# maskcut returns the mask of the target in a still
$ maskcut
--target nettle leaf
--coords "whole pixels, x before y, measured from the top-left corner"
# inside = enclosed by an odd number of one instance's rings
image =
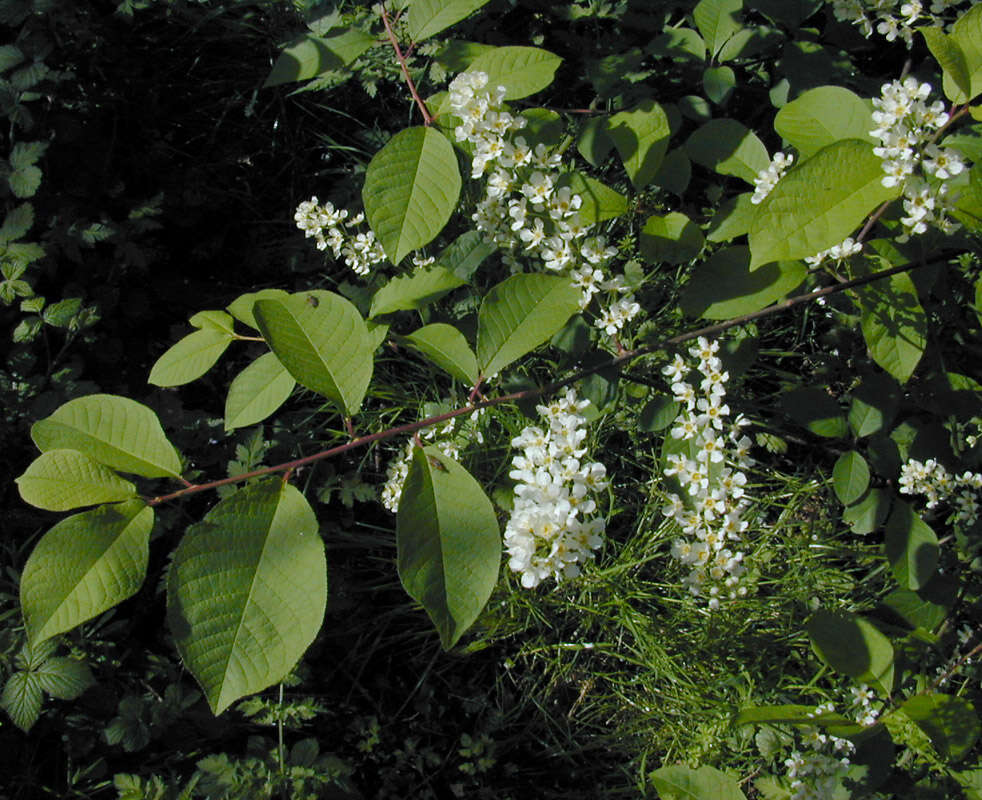
[[[925,587],[937,573],[940,549],[936,534],[913,510],[909,503],[896,499],[886,523],[884,549],[894,575],[901,586],[907,589],[918,591]]]
[[[838,458],[833,468],[833,488],[837,497],[843,505],[850,505],[860,499],[869,487],[870,473],[866,460],[856,451],[852,450],[844,453]]]
[[[316,517],[300,491],[278,478],[247,486],[214,507],[201,522],[190,527],[175,552],[167,578],[169,624],[182,659],[201,686],[211,708],[216,715],[243,696],[260,691],[285,678],[314,639],[323,621],[327,596],[327,576],[325,554]]]
[[[433,622],[445,649],[452,647],[479,616],[497,582],[501,555],[501,536],[493,506],[479,484],[462,466],[435,447],[422,448],[416,447],[404,486],[397,515],[398,573],[406,592],[422,605]]]
[[[578,172],[572,172],[562,175],[557,183],[558,187],[568,186],[573,193],[581,196],[582,204],[576,216],[585,225],[593,225],[623,215],[628,211],[629,203],[627,197],[614,190],[596,179]]]
[[[31,165],[27,165],[15,170],[8,176],[8,183],[13,194],[18,198],[22,199],[32,197],[35,195],[42,181],[42,172],[38,167]]]
[[[489,75],[488,85],[494,87],[505,86],[505,100],[520,99],[535,93],[547,87],[553,82],[555,73],[563,59],[559,56],[540,48],[517,46],[498,47],[483,52],[469,64],[468,71],[483,71]]]
[[[970,701],[962,697],[942,694],[922,694],[911,697],[899,709],[929,737],[934,748],[943,759],[957,762],[969,753],[982,732],[982,726],[978,713]]]
[[[31,429],[32,439],[42,452],[58,449],[76,450],[113,469],[150,478],[170,477],[179,478],[181,470],[180,457],[165,435],[156,414],[144,405],[125,397],[102,394],[96,394],[70,400],[48,417],[34,424]]]
[[[8,679],[0,696],[0,705],[7,713],[13,723],[25,733],[34,725],[40,714],[43,696],[39,678],[34,672],[26,671],[17,671],[12,673]]]
[[[195,380],[205,374],[218,360],[234,339],[234,335],[230,329],[222,329],[212,320],[200,315],[208,312],[201,312],[192,318],[192,325],[197,320],[200,329],[182,338],[161,355],[154,364],[147,381],[154,385],[164,387],[182,385]],[[229,321],[231,326],[231,317],[225,314]],[[209,312],[218,314],[224,312]]]
[[[401,310],[417,310],[434,302],[467,282],[445,267],[436,265],[419,269],[410,275],[397,276],[389,281],[373,295],[369,318]]]
[[[20,587],[20,600],[29,642],[39,642],[69,630],[115,606],[138,591],[145,577],[149,553],[149,538],[154,518],[153,510],[141,501],[134,499],[76,514],[59,522],[41,538],[25,564]]]
[[[366,215],[370,225],[391,262],[397,265],[410,252],[426,245],[442,231],[454,210],[460,193],[461,181],[456,155],[448,139],[432,128],[416,126],[400,131],[373,157],[366,172],[362,195]]]
[[[695,267],[682,293],[681,305],[686,314],[699,318],[712,319],[729,319],[762,309],[791,293],[804,280],[807,270],[801,261],[786,261],[776,262],[754,271],[750,271],[750,250],[743,246],[723,248]]]
[[[813,649],[820,658],[836,671],[860,681],[876,685],[882,694],[888,695],[892,692],[894,671],[894,650],[887,637],[865,619],[847,612],[833,612],[821,609],[808,620],[807,629]]]
[[[479,380],[479,371],[476,357],[463,334],[455,327],[442,323],[435,323],[423,327],[405,337],[404,341],[454,378],[463,382],[469,386],[475,386]]]
[[[707,46],[710,56],[715,56],[730,37],[742,27],[739,16],[744,0],[701,0],[693,10],[693,18],[697,28]]]
[[[683,766],[664,766],[650,773],[649,778],[663,800],[746,800],[746,796],[741,790],[737,779],[713,767],[705,765],[695,769]]]
[[[579,310],[580,292],[564,277],[539,274],[519,274],[510,277],[490,290],[482,302],[478,317],[477,358],[484,378],[491,378],[506,366],[548,340],[565,325],[568,319]]]
[[[63,511],[85,506],[125,500],[136,496],[136,487],[105,466],[74,450],[56,449],[41,454],[16,481],[23,501],[40,508],[51,511]]]
[[[292,41],[281,53],[263,85],[264,88],[312,78],[326,72],[342,69],[375,44],[375,38],[366,32],[353,28],[348,29],[323,36],[305,34]]]
[[[297,382],[272,352],[261,355],[257,358],[237,375],[230,385],[225,406],[225,429],[229,431],[261,422],[277,410],[289,397]]]
[[[862,308],[861,327],[867,346],[874,361],[902,384],[910,378],[920,361],[927,343],[927,317],[920,303],[915,285],[907,273],[900,273],[857,289]]]
[[[781,108],[775,117],[774,128],[788,143],[797,149],[803,161],[828,145],[840,140],[853,139],[875,141],[869,133],[871,126],[872,103],[847,89],[837,86],[822,86],[807,91]]]
[[[244,294],[239,297],[226,307],[232,316],[255,330],[259,327],[254,317],[253,310],[256,301],[265,299],[282,300],[291,296],[287,291],[280,289],[271,288]]]
[[[704,124],[689,137],[685,144],[685,150],[691,160],[720,174],[736,176],[752,184],[760,171],[768,167],[770,160],[766,147],[756,135],[741,123],[731,119],[715,119]]]
[[[40,687],[51,696],[61,700],[73,700],[80,696],[87,689],[95,684],[95,679],[87,665],[73,658],[62,657],[48,659],[33,672],[38,678]]]
[[[23,237],[32,227],[34,220],[34,212],[32,204],[24,203],[7,212],[0,230],[0,244],[5,244]]]
[[[609,118],[607,128],[608,134],[613,141],[634,188],[640,190],[649,184],[659,169],[666,153],[671,132],[668,118],[662,107],[653,100],[647,99],[630,111],[617,113]]]
[[[260,300],[255,303],[254,313],[262,335],[280,362],[299,383],[334,402],[347,416],[357,413],[368,387],[374,367],[374,347],[363,319],[353,304],[339,295],[323,290],[315,290],[294,295],[284,300]]]
[[[850,139],[827,145],[810,158],[791,169],[777,184],[759,206],[749,231],[749,243],[752,255],[751,270],[775,260],[809,257],[840,242],[852,233],[877,206],[898,196],[901,188],[882,186],[883,172],[881,162],[868,142]]]
[[[414,0],[409,8],[408,21],[408,28],[410,36],[414,42],[419,42],[434,35],[464,19],[476,10],[486,4],[489,0]]]
[[[704,244],[704,238],[701,231],[686,215],[679,212],[672,212],[663,216],[651,216],[646,220],[639,238],[639,248],[644,259],[650,263],[658,263],[681,264],[689,262],[699,254]]]

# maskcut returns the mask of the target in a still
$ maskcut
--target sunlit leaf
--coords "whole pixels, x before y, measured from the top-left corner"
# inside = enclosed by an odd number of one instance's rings
[[[431,361],[457,379],[470,386],[476,385],[479,378],[479,372],[476,356],[462,333],[453,326],[443,323],[435,323],[423,327],[405,337],[406,343],[423,354]]]
[[[419,42],[434,35],[457,23],[488,2],[488,0],[414,0],[409,8],[408,25],[408,30],[413,41]]]
[[[225,428],[229,431],[261,422],[278,409],[288,399],[296,384],[295,379],[279,361],[271,351],[258,357],[235,377],[229,387],[225,408]]]
[[[917,515],[909,504],[897,498],[894,503],[886,524],[884,546],[886,555],[897,581],[902,587],[916,591],[924,588],[937,573],[940,551],[938,540],[933,530]]]
[[[844,675],[875,685],[885,695],[892,693],[894,670],[894,650],[888,639],[868,621],[854,614],[839,611],[834,612],[821,609],[812,616],[807,625],[807,630],[816,654],[831,667]]]
[[[649,774],[649,779],[658,791],[658,796],[664,800],[746,800],[746,795],[740,790],[738,779],[706,764],[697,768],[677,765],[663,766]]]
[[[16,481],[22,498],[26,502],[39,508],[52,511],[65,511],[84,506],[126,500],[136,495],[136,487],[105,466],[75,450],[55,449],[41,454]]]
[[[445,266],[434,265],[419,269],[409,275],[401,275],[392,279],[378,290],[373,297],[369,314],[370,318],[401,310],[417,310],[436,301],[454,289],[467,283]]]
[[[315,77],[323,73],[343,68],[371,47],[376,41],[373,36],[355,28],[348,28],[320,37],[305,33],[286,46],[279,56],[264,84],[264,88]]]
[[[522,98],[544,89],[552,83],[556,71],[562,61],[561,57],[540,48],[520,46],[506,46],[483,52],[469,64],[468,71],[482,71],[489,75],[488,85],[493,87],[504,86],[506,91],[503,99],[509,100]]]

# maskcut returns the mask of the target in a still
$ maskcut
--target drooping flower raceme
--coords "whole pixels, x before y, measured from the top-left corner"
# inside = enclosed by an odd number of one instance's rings
[[[664,474],[677,480],[683,491],[682,496],[671,492],[662,513],[677,524],[683,534],[674,541],[671,552],[674,558],[691,569],[684,582],[693,595],[708,597],[709,609],[718,609],[721,598],[735,599],[748,593],[740,578],[745,574],[744,553],[737,547],[749,525],[743,516],[750,503],[744,488],[748,480],[743,470],[754,463],[748,452],[752,441],[741,432],[746,422],[740,415],[730,422],[730,410],[725,400],[727,376],[717,355],[719,343],[700,337],[688,353],[696,362],[695,368],[679,354],[663,371],[669,380],[675,398],[683,407],[671,431],[672,438],[678,442],[677,452],[668,457]],[[698,377],[698,386],[686,380],[694,372]]]
[[[596,494],[607,487],[605,466],[601,463],[584,461],[586,431],[584,418],[580,413],[589,403],[577,400],[574,391],[570,390],[562,397],[536,409],[545,422],[544,427],[528,426],[511,443],[522,451],[513,458],[510,476],[517,482],[513,509],[504,534],[504,544],[509,557],[509,568],[521,575],[521,584],[528,589],[534,587],[550,576],[573,578],[580,573],[579,563],[594,557],[594,551],[601,545],[606,520],[597,514]]]
[[[837,20],[850,23],[858,27],[863,36],[868,38],[875,32],[885,37],[888,43],[900,39],[910,48],[913,43],[916,28],[944,24],[949,16],[946,12],[965,4],[967,0],[832,0],[833,12]]]
[[[902,466],[899,482],[901,494],[918,494],[927,497],[926,507],[931,510],[941,504],[946,504],[953,508],[953,521],[958,525],[971,526],[978,519],[980,511],[979,495],[982,490],[982,474],[966,471],[961,475],[953,475],[942,465],[932,458],[924,462],[911,459]]]
[[[298,206],[295,215],[297,226],[304,231],[307,238],[314,238],[319,251],[330,248],[335,258],[343,258],[345,263],[357,274],[363,276],[368,274],[372,266],[386,259],[386,255],[370,229],[360,232],[352,230],[364,222],[364,214],[360,213],[350,217],[347,209],[336,209],[331,202],[320,204],[315,196]]]

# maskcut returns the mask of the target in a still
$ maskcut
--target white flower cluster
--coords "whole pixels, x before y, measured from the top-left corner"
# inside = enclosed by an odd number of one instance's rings
[[[805,727],[800,732],[804,750],[794,750],[784,762],[790,782],[791,800],[832,800],[842,780],[851,763],[849,757],[856,749],[851,741],[824,733],[818,727]],[[834,712],[834,706],[831,702],[817,706],[811,717]]]
[[[832,0],[833,11],[837,20],[850,23],[858,27],[864,37],[869,38],[874,31],[885,37],[888,42],[892,42],[899,38],[906,43],[908,48],[912,47],[915,26],[941,25],[944,21],[941,16],[955,7],[963,4],[964,0],[933,0],[928,8],[925,0]]]
[[[487,73],[467,72],[457,76],[449,86],[449,110],[464,121],[455,129],[456,140],[473,144],[472,178],[487,177],[486,192],[473,217],[477,229],[503,250],[505,260],[515,272],[522,270],[518,255],[537,256],[547,270],[566,275],[582,291],[580,306],[585,309],[601,290],[619,299],[613,302],[593,324],[610,335],[615,335],[641,310],[620,277],[608,278],[603,269],[617,254],[616,248],[609,247],[604,236],[588,236],[589,227],[578,218],[583,198],[561,182],[557,169],[562,165],[561,156],[540,143],[532,148],[524,137],[512,135],[526,126],[525,118],[511,114],[503,108],[504,87],[489,87]]]
[[[510,476],[517,481],[513,511],[505,529],[504,540],[511,570],[521,573],[521,584],[532,589],[552,574],[556,579],[577,576],[580,572],[578,564],[594,556],[594,552],[601,544],[606,522],[602,516],[587,518],[598,510],[594,495],[606,488],[606,469],[602,463],[581,461],[587,451],[583,444],[587,434],[584,417],[580,413],[589,403],[578,400],[571,389],[566,395],[536,409],[548,424],[544,428],[528,426],[511,443],[523,451],[513,458]]]
[[[903,82],[895,81],[883,85],[880,98],[872,99],[875,110],[872,115],[876,128],[869,133],[882,143],[873,150],[881,158],[885,176],[881,179],[884,186],[899,186],[903,187],[905,216],[901,220],[906,236],[923,233],[931,222],[947,234],[958,226],[947,217],[946,206],[948,185],[944,182],[966,169],[961,154],[952,148],[939,147],[934,141],[938,132],[950,119],[941,100],[928,105],[927,100],[932,87],[909,76]],[[935,179],[931,184],[924,175]]]
[[[316,196],[299,204],[294,217],[298,228],[304,231],[307,238],[314,237],[318,250],[325,250],[330,247],[335,258],[343,258],[346,264],[358,275],[367,275],[373,265],[386,259],[386,255],[370,229],[364,232],[354,233],[347,229],[359,225],[365,220],[364,214],[360,213],[350,218],[347,209],[336,209],[332,203],[319,204]]]
[[[916,460],[910,459],[902,467],[899,481],[900,493],[924,495],[927,499],[926,508],[931,509],[942,503],[950,505],[954,508],[954,518],[957,523],[967,526],[974,524],[979,517],[980,507],[978,496],[982,486],[982,474],[965,471],[961,476],[953,475],[933,458],[922,463]]]
[[[414,448],[418,441],[412,436],[407,443],[401,455],[391,463],[387,471],[387,480],[381,492],[381,501],[384,507],[393,513],[397,513],[404,484],[408,475]],[[455,460],[459,459],[459,448],[455,440],[451,438],[455,428],[456,418],[452,418],[442,425],[433,427],[420,432],[419,439],[435,444],[446,456]]]
[[[794,160],[794,156],[778,151],[773,157],[768,167],[760,171],[754,181],[755,191],[751,199],[751,204],[760,204],[773,189],[782,176],[787,172]]]
[[[741,414],[731,423],[727,421],[731,410],[725,401],[727,376],[717,355],[719,343],[700,337],[688,353],[699,362],[695,368],[702,378],[698,389],[686,380],[693,369],[680,354],[663,371],[670,381],[674,398],[684,406],[671,432],[672,437],[685,443],[687,451],[668,456],[664,475],[676,477],[685,495],[668,494],[669,504],[662,510],[665,516],[674,520],[687,538],[675,539],[671,552],[673,558],[692,568],[684,582],[694,596],[709,596],[709,609],[719,608],[721,596],[734,599],[748,592],[739,581],[746,571],[743,552],[732,548],[732,543],[740,541],[749,524],[741,517],[750,504],[744,489],[748,478],[742,470],[754,463],[748,452],[752,441],[740,431],[746,423]]]
[[[814,256],[804,258],[805,262],[814,268],[818,266],[826,260],[838,262],[847,260],[851,256],[861,252],[862,248],[862,244],[856,241],[851,237],[847,237],[844,241],[839,244],[825,250],[821,251]]]

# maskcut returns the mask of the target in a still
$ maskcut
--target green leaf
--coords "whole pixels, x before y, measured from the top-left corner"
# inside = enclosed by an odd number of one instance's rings
[[[286,46],[275,63],[263,86],[265,88],[296,81],[309,79],[326,72],[342,69],[370,48],[375,42],[375,38],[363,31],[354,28],[350,28],[321,37],[308,34],[302,35]]]
[[[872,374],[864,377],[859,385],[851,393],[852,399],[848,414],[849,425],[854,435],[859,438],[866,437],[883,429],[892,422],[900,403],[898,384],[889,376],[882,374]]]
[[[43,697],[38,677],[34,672],[22,671],[17,671],[12,673],[8,679],[0,696],[0,705],[7,713],[13,723],[25,733],[34,725],[40,714]]]
[[[282,680],[295,665],[321,628],[327,600],[327,575],[324,548],[315,514],[298,490],[278,478],[245,487],[216,505],[201,522],[189,528],[175,552],[167,578],[169,624],[182,659],[201,686],[211,708],[216,715],[243,696],[260,691]]]
[[[814,705],[787,704],[770,706],[754,706],[742,709],[736,716],[734,720],[734,725],[757,724],[787,724],[813,726],[843,725],[850,723],[850,719],[838,713],[830,712],[816,714]]]
[[[56,449],[41,454],[16,481],[23,501],[40,508],[51,511],[64,511],[83,506],[126,500],[136,495],[136,487],[105,466],[74,450]]]
[[[642,255],[648,263],[657,263],[682,264],[690,261],[700,253],[704,244],[704,238],[701,231],[686,215],[679,212],[672,212],[663,216],[651,216],[646,220],[639,238],[639,247]]]
[[[685,148],[691,160],[720,174],[740,177],[748,183],[752,184],[760,171],[768,167],[770,159],[766,148],[758,137],[744,125],[732,119],[715,119],[704,124],[689,137],[685,144]]]
[[[42,178],[42,172],[37,166],[25,166],[11,173],[8,178],[8,183],[14,196],[21,199],[26,198],[33,197],[40,186]]]
[[[957,600],[958,586],[955,580],[937,573],[934,578],[924,587],[916,592],[905,589],[894,590],[883,599],[883,605],[895,614],[905,623],[912,628],[920,628],[926,631],[935,631],[947,617]]]
[[[373,295],[369,318],[401,310],[417,310],[436,301],[454,289],[464,285],[467,281],[458,277],[455,273],[443,266],[435,265],[419,269],[410,275],[403,275],[392,278]]]
[[[6,244],[25,236],[32,226],[34,221],[34,212],[32,204],[24,203],[7,212],[0,230],[0,244]]]
[[[749,231],[749,244],[752,252],[751,269],[776,260],[808,257],[844,241],[877,206],[898,196],[900,187],[883,187],[882,163],[868,142],[848,138],[827,146],[789,171],[760,204]]]
[[[729,100],[736,86],[735,72],[728,66],[707,68],[703,74],[703,86],[706,97],[718,105],[723,105]]]
[[[800,261],[784,261],[770,264],[753,272],[749,270],[750,250],[742,245],[719,250],[703,263],[696,266],[682,294],[681,305],[686,314],[707,319],[728,319],[765,308],[788,294],[802,283],[806,274],[806,267]]]
[[[726,242],[747,233],[753,216],[756,212],[756,207],[751,203],[752,193],[744,192],[723,202],[710,222],[706,237],[710,242]],[[747,259],[749,267],[749,250]]]
[[[42,318],[46,324],[62,328],[69,328],[72,322],[77,316],[82,308],[82,298],[66,298],[52,304],[45,309],[42,314]]]
[[[581,196],[582,204],[577,214],[578,219],[585,225],[590,226],[625,214],[628,210],[629,205],[627,197],[612,189],[598,180],[578,172],[572,172],[562,175],[557,183],[559,187],[568,186],[573,193]]]
[[[842,515],[843,521],[850,526],[852,532],[861,535],[865,535],[879,528],[887,517],[892,501],[891,495],[883,489],[875,488],[869,490],[860,500],[844,509]]]
[[[55,698],[63,700],[73,700],[80,696],[84,691],[95,684],[95,680],[87,665],[75,659],[62,657],[48,659],[33,672],[38,678],[40,688]]]
[[[650,400],[644,407],[639,417],[639,426],[642,431],[655,432],[668,428],[677,417],[680,410],[680,404],[667,395],[659,395]]]
[[[866,460],[857,451],[851,450],[840,455],[833,468],[833,489],[840,502],[848,506],[860,499],[865,493],[869,485],[870,473]]]
[[[650,773],[649,778],[658,791],[658,795],[661,800],[747,800],[739,786],[737,779],[713,767],[704,765],[696,769],[675,765],[663,767]]]
[[[315,290],[294,295],[284,300],[260,300],[255,303],[254,312],[260,331],[279,361],[300,384],[334,402],[345,415],[352,415],[358,411],[371,379],[374,365],[374,348],[363,319],[353,304],[339,295],[323,290]]]
[[[631,110],[614,114],[608,121],[608,134],[614,143],[634,188],[640,190],[649,184],[659,169],[666,153],[671,132],[668,118],[662,107],[653,100],[647,99]]]
[[[781,395],[781,404],[786,413],[799,424],[817,435],[829,438],[840,438],[845,436],[847,432],[846,420],[837,401],[823,388],[817,386],[796,389]]]
[[[410,36],[414,42],[419,42],[451,26],[464,19],[476,10],[486,4],[489,0],[414,0],[409,8],[408,23],[408,28]]]
[[[956,21],[952,27],[949,36],[950,41],[958,47],[964,59],[968,85],[967,98],[963,101],[954,101],[959,103],[974,100],[982,91],[982,8],[976,4]],[[947,96],[951,97],[949,90],[949,82],[954,82],[954,76],[949,79],[947,66],[942,62],[945,72],[944,90]]]
[[[938,540],[934,532],[913,510],[909,503],[896,499],[886,524],[884,547],[887,558],[898,583],[904,588],[917,591],[925,587],[937,573],[940,551]]]
[[[218,310],[206,310],[197,312],[189,319],[189,323],[196,328],[206,330],[212,330],[224,333],[229,336],[235,336],[234,323],[232,316],[224,311]]]
[[[156,415],[147,407],[128,398],[103,394],[95,394],[72,400],[64,404],[47,418],[34,424],[31,429],[32,439],[42,452],[58,449],[76,450],[105,465],[117,470],[150,478],[169,477],[180,478],[181,462],[177,452],[167,439]]]
[[[476,271],[484,260],[497,250],[495,246],[487,241],[479,231],[468,231],[460,236],[444,249],[436,259],[438,265],[450,271],[465,283],[470,281]]]
[[[450,142],[434,128],[412,127],[397,133],[372,159],[366,172],[362,195],[366,214],[370,225],[391,262],[396,265],[410,252],[427,244],[442,231],[455,208],[460,192],[461,182],[456,155]]]
[[[970,701],[962,697],[939,694],[920,694],[910,698],[900,706],[900,710],[925,733],[940,756],[948,761],[959,761],[970,752],[982,731],[979,715]]]
[[[729,38],[742,27],[739,16],[743,6],[743,0],[701,0],[693,10],[693,18],[699,32],[706,43],[710,56],[714,57]]]
[[[0,46],[0,73],[12,68],[23,62],[24,56],[20,49],[11,44],[7,44]]]
[[[157,386],[166,387],[182,385],[195,380],[205,374],[218,360],[233,340],[229,334],[212,328],[206,328],[189,334],[178,341],[160,356],[154,364],[149,375],[148,382]]]
[[[288,399],[296,384],[295,379],[279,361],[272,352],[261,355],[257,358],[237,375],[230,385],[225,406],[225,429],[229,431],[255,424],[264,420],[279,408]]]
[[[37,141],[32,142],[18,142],[14,144],[9,157],[10,166],[15,170],[21,170],[28,166],[32,166],[36,164],[44,154],[49,146],[49,142]]]
[[[894,650],[888,639],[868,621],[848,612],[833,612],[821,609],[808,620],[807,629],[814,650],[821,659],[836,671],[860,681],[876,685],[882,694],[888,695],[892,692],[894,669]]]
[[[821,86],[807,91],[781,108],[775,118],[774,126],[776,131],[791,145],[797,149],[803,161],[830,144],[845,139],[876,141],[870,136],[872,104],[849,90],[838,86]]]
[[[256,301],[264,299],[281,300],[290,297],[289,293],[281,289],[264,289],[257,292],[243,294],[226,307],[232,316],[257,331],[258,327],[253,312],[254,305]]]
[[[479,484],[463,467],[434,447],[422,448],[416,447],[397,513],[398,569],[401,581],[408,594],[422,605],[434,624],[445,649],[452,647],[479,616],[497,582],[501,553],[501,536],[493,506]]]
[[[477,385],[479,378],[479,371],[476,357],[462,333],[453,326],[442,323],[435,323],[423,327],[405,337],[404,341],[453,377],[471,387]]]
[[[706,56],[706,44],[698,33],[690,28],[680,27],[667,27],[649,43],[646,49],[647,53],[657,58],[678,58],[686,60],[704,61]]]
[[[145,577],[149,553],[149,538],[154,518],[153,511],[141,501],[134,499],[73,515],[56,524],[39,541],[25,564],[20,584],[20,600],[29,642],[36,643],[69,630],[115,606],[138,591]]]
[[[539,274],[519,274],[510,277],[490,290],[482,303],[478,317],[477,356],[482,375],[486,378],[494,377],[501,369],[548,340],[579,310],[580,292],[564,277]]]
[[[910,378],[920,361],[927,343],[928,324],[926,314],[919,301],[917,291],[911,278],[907,273],[900,273],[856,289],[862,307],[861,326],[864,338],[874,361],[902,384]]]
[[[488,85],[494,87],[505,86],[505,100],[520,99],[540,91],[552,83],[556,71],[563,59],[548,51],[534,47],[506,46],[483,52],[469,64],[468,71],[483,71],[489,75]]]

